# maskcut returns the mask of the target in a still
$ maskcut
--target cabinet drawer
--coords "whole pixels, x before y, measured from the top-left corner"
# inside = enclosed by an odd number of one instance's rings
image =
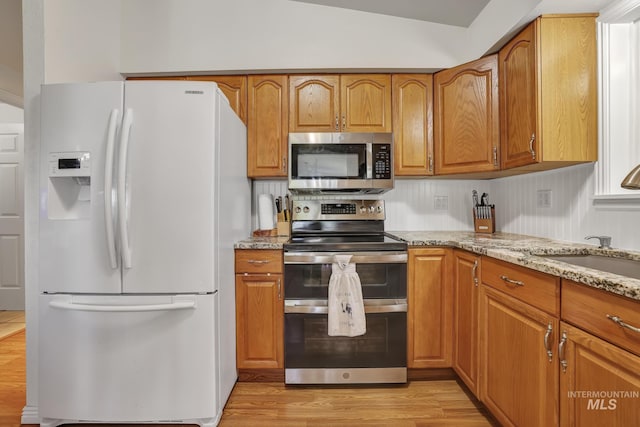
[[[559,293],[559,278],[543,273],[487,257],[483,257],[482,262],[482,282],[486,285],[490,286],[527,303],[556,316],[560,314]]]
[[[235,273],[282,273],[283,269],[283,256],[281,250],[250,250],[235,250]]]
[[[634,353],[640,356],[640,331],[635,331],[630,328],[640,328],[640,302],[568,280],[562,280],[562,319],[599,337]],[[623,327],[607,316],[615,316],[625,324],[631,327]]]

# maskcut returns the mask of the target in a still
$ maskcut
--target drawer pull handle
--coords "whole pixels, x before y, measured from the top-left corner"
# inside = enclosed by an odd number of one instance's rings
[[[546,351],[549,361],[549,362],[553,362],[552,361],[553,354],[550,347],[550,339],[553,329],[552,324],[553,323],[549,322],[546,332],[544,336],[544,347]]]
[[[636,327],[635,327],[624,322],[620,317],[616,316],[612,316],[608,314],[605,316],[620,326],[631,330],[637,333],[640,333],[640,328]]]
[[[257,264],[261,265],[263,264],[267,264],[272,261],[268,260],[256,260],[250,259],[246,261],[251,264]]]
[[[558,353],[558,355],[560,359],[560,363],[563,373],[566,373],[567,368],[568,364],[566,359],[565,356],[565,348],[567,340],[567,335],[566,331],[563,331],[561,340],[559,344]]]
[[[504,282],[517,286],[523,286],[525,285],[524,282],[517,280],[510,279],[506,276],[505,275],[501,275],[500,277]]]

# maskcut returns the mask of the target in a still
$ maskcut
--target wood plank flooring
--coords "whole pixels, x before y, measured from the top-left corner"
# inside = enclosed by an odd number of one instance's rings
[[[13,334],[25,328],[25,316],[24,311],[0,311],[0,339]]]
[[[225,408],[220,427],[248,426],[294,426],[298,427],[315,426],[407,426],[493,426],[498,425],[489,418],[485,409],[454,380],[437,381],[412,381],[406,385],[398,386],[351,387],[285,386],[281,383],[267,383],[241,382],[237,383]],[[0,340],[0,427],[18,427],[26,396],[25,377],[25,330]]]

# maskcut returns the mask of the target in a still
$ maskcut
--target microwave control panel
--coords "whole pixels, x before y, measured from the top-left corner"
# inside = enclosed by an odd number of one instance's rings
[[[391,179],[392,168],[391,149],[391,144],[373,144],[372,148],[373,162],[373,169],[372,171],[374,179]]]

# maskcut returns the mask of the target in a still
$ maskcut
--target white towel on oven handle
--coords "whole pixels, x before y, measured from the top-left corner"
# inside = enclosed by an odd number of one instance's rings
[[[362,335],[366,333],[366,322],[361,282],[356,270],[356,265],[350,262],[351,255],[335,255],[328,290],[328,336],[343,336],[352,337]]]

